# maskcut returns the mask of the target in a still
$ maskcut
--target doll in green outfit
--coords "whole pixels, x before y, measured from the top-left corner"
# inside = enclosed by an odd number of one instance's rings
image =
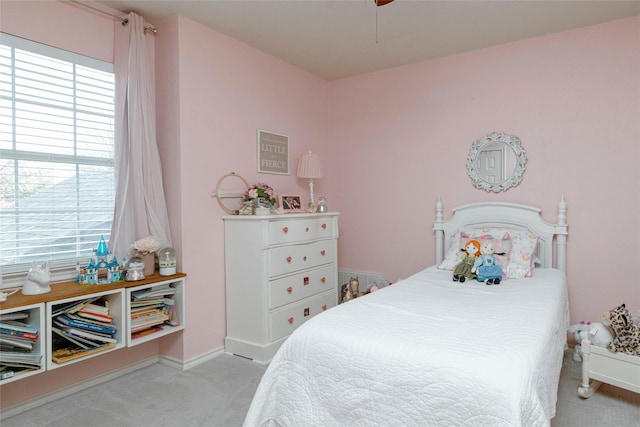
[[[471,271],[476,260],[480,253],[480,243],[476,240],[470,240],[465,245],[465,254],[461,257],[462,261],[455,267],[453,274],[453,281],[465,282],[466,279],[477,279],[477,274]]]

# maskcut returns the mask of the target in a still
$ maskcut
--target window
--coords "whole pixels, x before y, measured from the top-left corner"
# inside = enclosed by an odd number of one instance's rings
[[[77,261],[86,262],[102,237],[109,239],[114,207],[114,78],[113,65],[1,33],[0,38],[0,263],[3,273],[26,271],[33,260],[48,260],[51,268],[75,266]]]

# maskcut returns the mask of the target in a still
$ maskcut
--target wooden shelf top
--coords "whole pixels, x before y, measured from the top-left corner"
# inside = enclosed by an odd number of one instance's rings
[[[134,281],[124,281],[112,283],[89,285],[83,285],[73,281],[66,281],[51,284],[51,292],[43,294],[31,295],[23,295],[20,290],[14,294],[9,296],[6,301],[0,303],[0,310],[4,310],[19,307],[65,299],[72,297],[85,295],[107,291],[140,286],[141,285],[151,284],[178,279],[186,277],[186,273],[179,273],[169,276],[160,276],[156,271],[153,275],[149,276],[142,280]]]

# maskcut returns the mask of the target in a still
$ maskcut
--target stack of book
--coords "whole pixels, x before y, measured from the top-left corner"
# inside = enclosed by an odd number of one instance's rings
[[[170,297],[176,293],[176,288],[167,285],[159,287],[151,288],[131,292],[131,328],[132,340],[143,336],[163,330],[161,325],[166,323],[176,327],[180,323],[174,309],[175,307],[174,300]]]
[[[16,312],[0,315],[0,380],[13,377],[15,373],[20,372],[38,369],[41,367],[42,357],[37,345],[39,334],[38,329],[28,325],[29,311]]]
[[[52,314],[52,329],[54,336],[52,360],[57,363],[63,363],[76,358],[81,357],[114,347],[117,343],[116,333],[117,329],[109,310],[109,301],[100,297],[96,297],[57,307]]]

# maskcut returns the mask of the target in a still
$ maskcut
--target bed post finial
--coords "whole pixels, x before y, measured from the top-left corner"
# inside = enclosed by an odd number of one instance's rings
[[[567,225],[566,220],[567,205],[565,199],[563,194],[558,205],[558,225]]]
[[[558,205],[558,213],[556,227],[556,258],[557,268],[566,273],[566,249],[567,233],[567,204],[563,194]]]
[[[436,264],[440,264],[444,258],[444,240],[443,219],[443,204],[439,195],[436,204],[436,214],[434,224],[435,235],[436,241]]]

